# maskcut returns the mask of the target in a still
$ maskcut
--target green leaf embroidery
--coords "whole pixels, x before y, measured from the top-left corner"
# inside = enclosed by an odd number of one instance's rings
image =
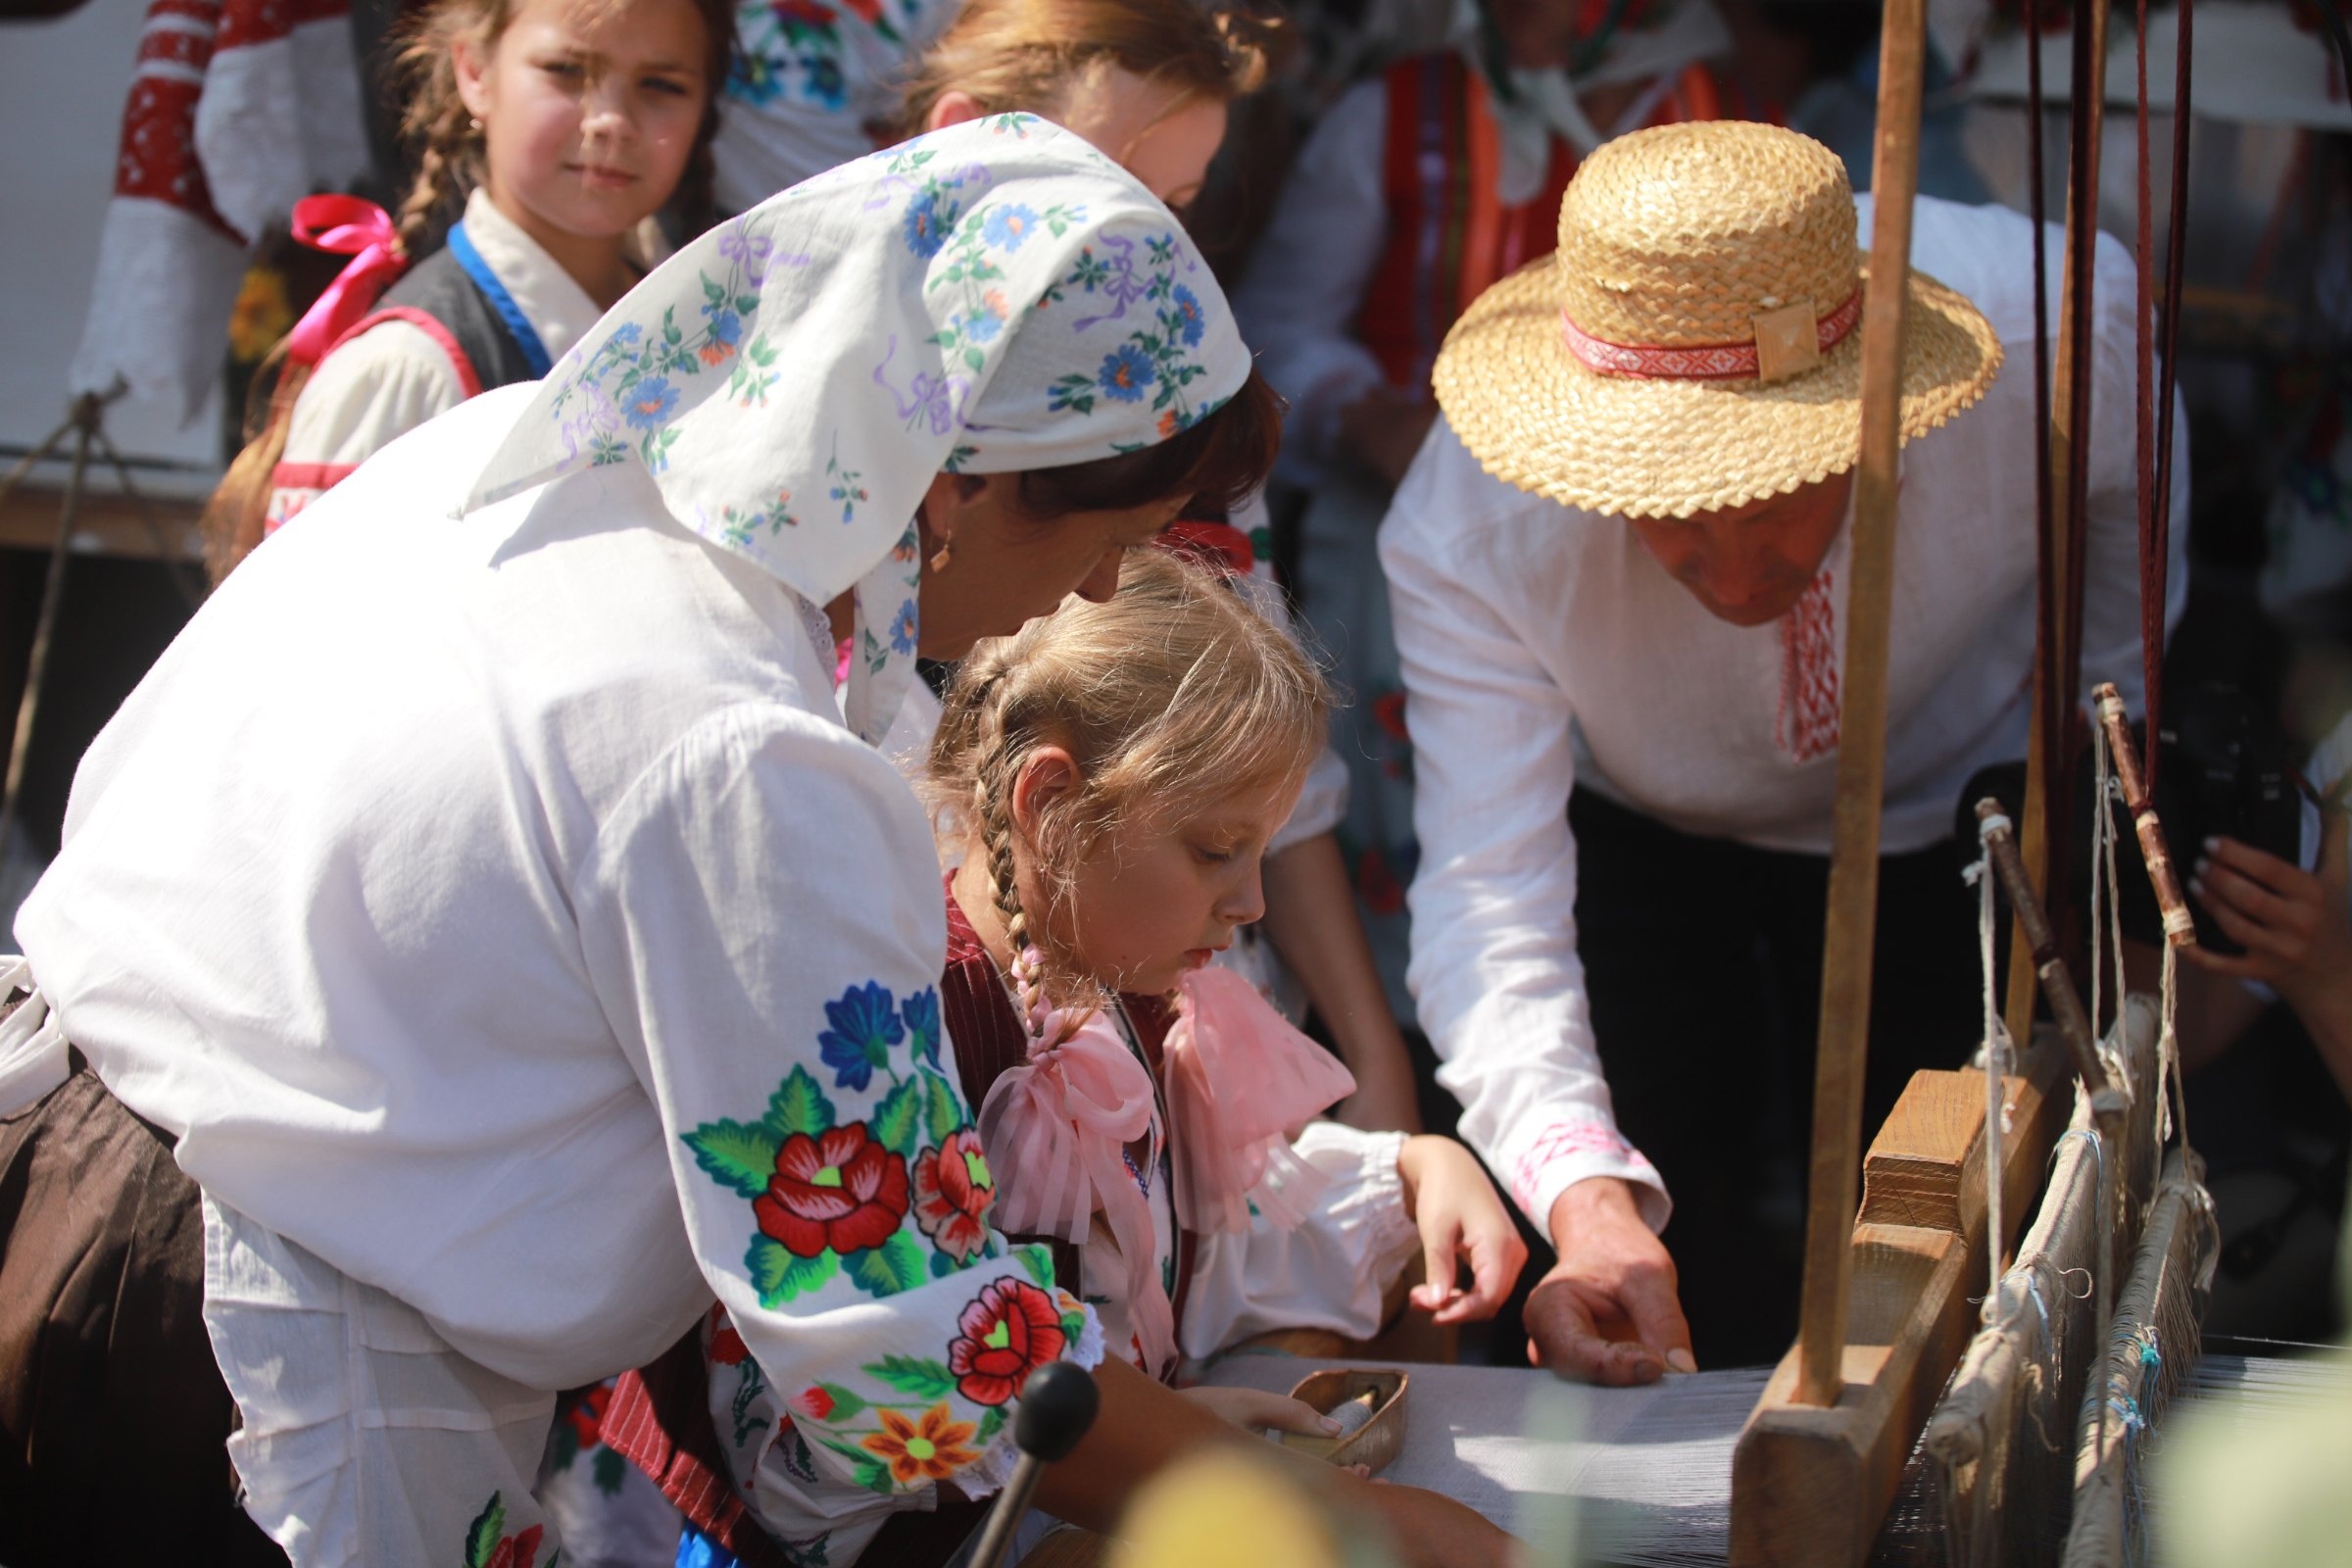
[[[1005,1424],[1005,1417],[1002,1406],[988,1408],[978,1426],[975,1435],[975,1443],[983,1448],[992,1442]]]
[[[1051,1249],[1043,1243],[1032,1243],[1015,1250],[1014,1256],[1036,1284],[1050,1289],[1054,1282]]]
[[[868,1402],[853,1391],[835,1383],[821,1382],[817,1385],[833,1403],[827,1419],[831,1420],[846,1421],[858,1415],[868,1407]]]
[[[791,1073],[771,1098],[763,1121],[781,1140],[797,1133],[814,1136],[835,1125],[835,1109],[806,1067],[796,1063]]]
[[[618,1452],[609,1447],[600,1446],[592,1462],[592,1476],[597,1490],[607,1497],[618,1496],[629,1463]]]
[[[822,1441],[825,1447],[851,1460],[853,1464],[853,1478],[858,1486],[888,1495],[892,1491],[888,1467],[871,1454],[843,1443],[827,1439]]]
[[[927,1260],[924,1246],[903,1230],[892,1235],[882,1246],[850,1254],[847,1260],[852,1278],[862,1288],[877,1297],[887,1297],[916,1288],[926,1278]]]
[[[956,1091],[942,1076],[925,1068],[921,1076],[927,1083],[926,1130],[933,1146],[943,1146],[950,1136],[966,1124],[965,1107]]]
[[[705,1124],[684,1135],[682,1140],[695,1152],[697,1163],[703,1171],[749,1200],[762,1196],[774,1174],[776,1160],[782,1140],[766,1124],[758,1122],[747,1125],[724,1119]]]
[[[1086,1324],[1084,1314],[1074,1312],[1061,1316],[1060,1326],[1067,1342],[1073,1346],[1078,1345],[1083,1337]]]
[[[911,1161],[918,1152],[918,1125],[925,1096],[920,1080],[911,1078],[900,1083],[880,1102],[868,1123],[869,1133],[878,1142]]]
[[[485,1568],[502,1538],[505,1513],[500,1494],[494,1492],[485,1506],[468,1528],[465,1545],[467,1568]]]
[[[764,1234],[754,1238],[745,1257],[746,1269],[764,1308],[774,1309],[786,1301],[820,1289],[838,1273],[839,1259],[830,1249],[810,1258],[798,1257]]]
[[[925,1400],[946,1398],[955,1389],[955,1378],[946,1365],[938,1360],[893,1354],[863,1367],[864,1371],[894,1389]]]

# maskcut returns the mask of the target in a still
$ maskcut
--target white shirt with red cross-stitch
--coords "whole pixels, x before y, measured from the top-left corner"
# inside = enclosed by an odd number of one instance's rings
[[[1662,1227],[1670,1204],[1656,1170],[1618,1134],[1590,1021],[1576,930],[1577,851],[1565,808],[1578,784],[1682,832],[1778,851],[1827,855],[1833,828],[1849,544],[1842,529],[1813,584],[1780,622],[1744,629],[1714,618],[1650,557],[1624,519],[1575,511],[1492,478],[1442,420],[1397,493],[1381,533],[1414,748],[1421,869],[1411,888],[1412,986],[1446,1084],[1463,1101],[1462,1130],[1540,1226],[1568,1185],[1597,1175],[1632,1181],[1650,1224]],[[2032,225],[2016,214],[1921,198],[1915,209],[1914,267],[1969,296],[2003,340],[2008,364],[1981,404],[1903,449],[1896,536],[1882,844],[1887,854],[1921,849],[1949,834],[1962,786],[1981,765],[2025,756],[2034,637],[2035,562]],[[2134,272],[2125,248],[2104,236],[2097,249],[2083,682],[2115,681],[2134,708],[2141,696],[2134,449]],[[2177,452],[2168,624],[2185,600],[2186,452]],[[2046,251],[2054,300],[2063,247],[2054,230]],[[1871,205],[1856,203],[1865,242]]]

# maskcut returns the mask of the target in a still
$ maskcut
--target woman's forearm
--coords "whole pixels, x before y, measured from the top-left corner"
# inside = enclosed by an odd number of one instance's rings
[[[1202,1404],[1183,1396],[1115,1355],[1106,1357],[1093,1372],[1101,1403],[1094,1423],[1070,1457],[1043,1469],[1034,1504],[1065,1520],[1098,1533],[1110,1532],[1135,1490],[1168,1464],[1200,1448],[1216,1444],[1250,1444],[1266,1458],[1277,1463],[1286,1455],[1273,1446],[1220,1419]]]
[[[1410,1060],[1354,905],[1344,858],[1333,835],[1324,832],[1268,857],[1264,868],[1266,936],[1305,988],[1309,1000],[1330,1030],[1340,1054],[1381,1112],[1371,1122],[1355,1122],[1372,1130],[1419,1131]]]

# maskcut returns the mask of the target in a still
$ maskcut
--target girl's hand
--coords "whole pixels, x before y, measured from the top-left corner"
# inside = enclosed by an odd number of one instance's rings
[[[1431,1312],[1438,1325],[1492,1318],[1508,1296],[1529,1253],[1509,1212],[1477,1160],[1458,1142],[1425,1134],[1407,1139],[1397,1163],[1408,1204],[1423,1244],[1425,1279],[1409,1293],[1413,1304]],[[1457,1286],[1460,1259],[1467,1259],[1474,1283],[1466,1293]]]
[[[2226,956],[2191,947],[2183,952],[2187,960],[2215,973],[2267,984],[2298,1009],[2319,991],[2352,973],[2352,923],[2346,912],[2345,813],[2331,808],[2327,814],[2318,874],[2306,872],[2284,860],[2230,838],[2209,839],[2191,876],[2189,891],[2230,939],[2247,950],[2243,956]]]
[[[1342,1431],[1340,1424],[1297,1398],[1252,1389],[1200,1386],[1177,1391],[1185,1397],[1208,1409],[1222,1419],[1254,1434],[1268,1428],[1314,1437],[1337,1437]]]

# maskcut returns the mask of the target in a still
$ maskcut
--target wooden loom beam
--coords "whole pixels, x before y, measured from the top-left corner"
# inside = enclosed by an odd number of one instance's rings
[[[1850,1278],[1849,1254],[1869,1025],[1886,739],[1886,679],[1899,452],[1903,337],[1924,67],[1924,0],[1887,0],[1883,26],[1871,257],[1862,322],[1859,454],[1855,490],[1840,733],[1827,912],[1800,1321],[1798,1399],[1824,1408],[1837,1403],[1842,1387]]]

